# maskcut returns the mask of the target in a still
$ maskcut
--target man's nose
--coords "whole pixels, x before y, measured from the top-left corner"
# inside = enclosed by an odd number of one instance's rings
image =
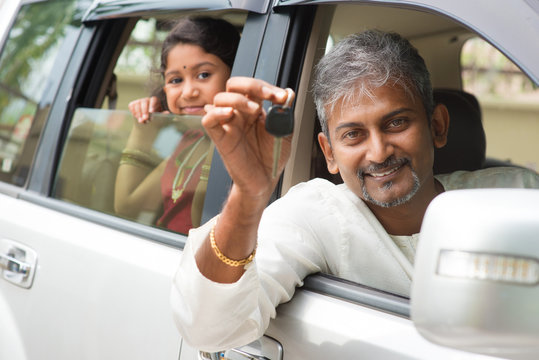
[[[374,132],[369,134],[367,151],[366,160],[372,163],[382,163],[392,155],[394,155],[394,148],[385,135],[379,132]]]

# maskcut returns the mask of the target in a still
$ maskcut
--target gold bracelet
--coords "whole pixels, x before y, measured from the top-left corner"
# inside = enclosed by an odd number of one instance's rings
[[[233,260],[224,255],[219,249],[216,244],[215,239],[215,229],[217,222],[212,226],[210,233],[210,243],[213,250],[215,254],[221,261],[227,265],[234,267],[244,266],[250,263],[254,259],[256,252],[256,246],[253,251],[247,258],[240,260]]]
[[[129,149],[127,148],[122,151],[120,164],[128,164],[143,167],[151,168],[155,167],[159,164],[161,160],[155,155],[151,154],[135,149]]]
[[[150,169],[153,167],[152,166],[145,162],[139,160],[135,158],[123,155],[122,154],[120,161],[120,165],[130,165],[146,169]]]

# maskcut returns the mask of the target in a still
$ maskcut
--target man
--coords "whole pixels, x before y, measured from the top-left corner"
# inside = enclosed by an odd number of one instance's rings
[[[441,192],[459,188],[490,187],[538,187],[539,180],[536,173],[515,169],[487,170],[471,173],[462,172],[433,177],[434,147],[445,146],[449,122],[448,112],[444,105],[434,105],[429,75],[423,60],[408,41],[395,34],[369,31],[344,39],[322,59],[317,67],[314,95],[323,131],[318,138],[330,172],[341,174],[344,184],[337,186],[319,178],[297,185],[282,198],[265,208],[278,179],[271,176],[273,138],[264,129],[265,114],[261,108],[263,99],[282,104],[286,101],[287,92],[259,80],[244,78],[229,79],[226,93],[217,94],[202,122],[215,143],[234,182],[227,201],[219,217],[198,229],[191,231],[173,287],[172,302],[178,326],[185,340],[198,348],[209,351],[234,347],[255,340],[263,334],[278,304],[290,300],[295,289],[308,274],[321,271],[404,296],[409,296],[415,247],[424,213],[431,200]],[[279,171],[283,170],[290,148],[290,139],[284,139]]]

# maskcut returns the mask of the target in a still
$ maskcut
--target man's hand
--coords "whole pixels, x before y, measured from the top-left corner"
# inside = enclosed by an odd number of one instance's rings
[[[207,105],[205,109],[207,113],[202,121],[203,125],[215,144],[238,190],[248,196],[269,198],[278,179],[272,177],[274,137],[265,131],[265,124],[266,114],[261,104],[265,99],[277,104],[284,104],[289,96],[287,91],[261,80],[243,77],[236,77],[228,80],[226,91],[215,96],[213,105]],[[283,141],[278,173],[282,171],[290,153],[291,136],[287,136]]]
[[[264,209],[278,180],[272,176],[274,137],[265,130],[266,115],[262,106],[262,101],[267,100],[277,104],[285,104],[290,92],[253,78],[235,77],[227,82],[226,92],[217,94],[214,99],[214,104],[206,106],[206,114],[202,121],[203,125],[215,144],[233,181],[233,185],[214,232],[215,243],[222,254],[231,259],[238,260],[247,258],[254,251],[257,241],[257,229]],[[232,267],[220,260],[210,245],[210,240],[207,238],[196,254],[197,265],[202,274],[213,281],[224,283],[236,282],[242,275],[244,271],[243,267]],[[291,135],[283,139],[278,174],[282,171],[290,153]],[[292,91],[289,96],[294,96]]]

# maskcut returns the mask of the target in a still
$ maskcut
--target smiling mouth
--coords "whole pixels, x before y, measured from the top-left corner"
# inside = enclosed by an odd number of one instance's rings
[[[397,158],[392,156],[381,163],[374,163],[366,167],[358,169],[357,176],[362,182],[366,176],[368,176],[373,179],[380,180],[384,180],[390,178],[394,174],[398,172],[404,165],[410,165],[410,160],[406,158]]]
[[[364,175],[370,176],[375,178],[379,178],[387,176],[392,174],[398,171],[404,164],[399,164],[399,165],[395,167],[390,169],[383,172],[373,172],[367,173]]]

